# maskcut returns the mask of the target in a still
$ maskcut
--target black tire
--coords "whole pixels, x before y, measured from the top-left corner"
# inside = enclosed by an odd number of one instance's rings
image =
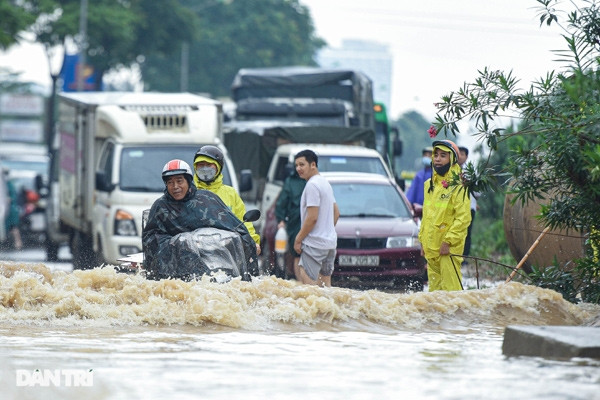
[[[46,260],[49,262],[57,262],[59,258],[58,257],[59,246],[58,244],[53,242],[49,239],[46,239],[45,244],[46,256]]]
[[[102,243],[100,238],[98,238],[98,252],[93,252],[94,256],[94,266],[98,266],[98,267],[106,264],[106,261],[103,256],[103,248]]]
[[[272,274],[273,266],[270,261],[270,250],[268,241],[263,237],[260,242],[263,243],[261,251],[261,256],[260,256],[262,260],[260,270],[260,275],[268,275]]]
[[[71,239],[71,248],[73,267],[75,269],[91,269],[97,266],[96,263],[96,258],[93,251],[92,242],[90,237],[79,232],[75,232]]]
[[[408,288],[409,291],[418,292],[422,292],[424,289],[424,280],[421,278],[417,278],[419,279],[414,279],[409,281]]]

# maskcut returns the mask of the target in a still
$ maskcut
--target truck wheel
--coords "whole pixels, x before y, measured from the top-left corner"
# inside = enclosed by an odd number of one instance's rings
[[[106,264],[106,261],[103,256],[103,249],[102,242],[100,238],[98,238],[98,250],[97,252],[93,252],[94,256],[93,265],[96,266],[101,266]]]
[[[45,242],[46,256],[46,260],[49,262],[57,262],[58,260],[58,256],[59,246],[58,244],[53,242],[49,239],[47,238]]]
[[[95,256],[93,250],[91,238],[86,235],[76,232],[71,240],[71,250],[73,262],[73,269],[90,269],[95,267]]]

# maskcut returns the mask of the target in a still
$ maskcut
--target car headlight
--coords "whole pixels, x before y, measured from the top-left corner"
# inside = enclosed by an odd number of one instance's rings
[[[386,248],[397,248],[414,247],[418,246],[418,241],[417,237],[409,236],[399,236],[395,237],[390,237],[387,239]]]
[[[137,236],[137,231],[133,217],[131,214],[122,210],[118,210],[115,215],[114,227],[114,231],[115,235],[126,236]]]

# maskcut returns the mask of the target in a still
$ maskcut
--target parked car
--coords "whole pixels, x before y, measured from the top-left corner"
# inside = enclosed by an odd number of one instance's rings
[[[408,202],[404,194],[393,179],[378,174],[337,172],[323,172],[322,175],[327,178],[332,186],[341,215],[336,227],[338,238],[335,268],[332,280],[335,285],[371,286],[381,284],[410,284],[412,289],[417,291],[422,290],[427,277],[424,258],[420,254],[421,248],[418,238],[419,227]],[[273,206],[267,213],[262,239],[269,242],[268,247],[273,249],[276,223]]]

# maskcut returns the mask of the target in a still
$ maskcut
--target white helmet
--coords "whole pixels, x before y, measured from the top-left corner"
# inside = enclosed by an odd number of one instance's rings
[[[162,178],[166,183],[166,178],[176,175],[187,175],[186,179],[189,181],[193,179],[192,171],[189,165],[184,161],[178,159],[174,159],[166,163],[163,169],[162,174]]]

